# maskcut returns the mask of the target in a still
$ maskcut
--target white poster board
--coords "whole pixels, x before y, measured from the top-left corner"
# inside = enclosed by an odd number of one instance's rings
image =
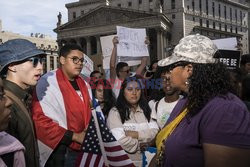
[[[128,28],[119,26],[117,26],[117,33],[119,42],[117,46],[117,55],[123,57],[121,56],[134,57],[142,57],[149,56],[149,54],[147,46],[145,43],[146,35],[146,30],[145,28],[141,29]]]
[[[108,35],[110,36],[106,36],[100,37],[102,51],[103,57],[103,69],[105,70],[110,69],[110,60],[112,52],[113,46],[113,44],[112,39],[116,36],[118,35]],[[117,58],[117,62],[124,61],[122,62],[127,62],[129,66],[132,66],[137,65],[141,63],[141,58],[125,57],[123,58],[125,59],[121,59],[118,55]]]
[[[93,62],[88,56],[84,54],[84,63],[83,68],[81,72],[81,74],[82,74],[87,77],[90,77],[90,73],[94,70],[94,66]]]
[[[213,41],[220,51],[221,50],[234,50],[234,51],[238,50],[237,47],[237,41],[236,37],[232,37],[234,38],[226,38],[214,40]]]
[[[112,39],[117,35],[110,35],[108,36],[100,37],[102,51],[103,57],[103,69],[110,69],[110,59],[113,47],[113,44]]]

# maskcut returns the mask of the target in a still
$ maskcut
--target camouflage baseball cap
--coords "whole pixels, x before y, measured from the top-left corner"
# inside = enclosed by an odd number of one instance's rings
[[[193,63],[215,63],[216,59],[213,57],[216,52],[218,49],[216,45],[209,38],[202,35],[197,34],[195,35],[189,35],[181,39],[179,43],[174,49],[172,55],[158,62],[158,66],[167,66],[175,63],[181,61],[185,61]]]

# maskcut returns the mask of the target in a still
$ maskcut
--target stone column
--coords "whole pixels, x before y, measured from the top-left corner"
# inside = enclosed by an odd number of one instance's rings
[[[58,64],[57,60],[58,56],[53,53],[54,61],[54,69],[58,68]]]
[[[166,35],[166,48],[169,48],[170,46],[169,38],[167,34]],[[166,49],[166,57],[170,56],[169,55]]]
[[[80,38],[75,38],[76,44],[80,46],[81,46],[81,43]]]
[[[47,53],[46,60],[47,58],[46,63],[46,68],[47,72],[51,70],[50,67],[50,56],[52,55],[48,54]]]
[[[167,34],[163,33],[163,58],[167,57],[166,56],[166,48],[167,46],[166,35]]]
[[[101,47],[100,36],[98,35],[94,38],[96,38],[97,50],[97,55],[101,55],[102,53]]]
[[[91,46],[90,37],[86,37],[87,47],[87,53],[85,53],[89,56],[91,56]]]
[[[158,60],[161,60],[163,57],[163,43],[162,34],[161,30],[157,30],[157,56]]]

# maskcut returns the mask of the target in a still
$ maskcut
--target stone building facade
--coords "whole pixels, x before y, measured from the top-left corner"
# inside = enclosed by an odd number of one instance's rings
[[[146,28],[147,36],[149,36],[151,43],[149,49],[151,60],[157,59],[161,59],[167,56],[165,49],[168,47],[170,39],[170,33],[172,24],[170,20],[163,13],[157,12],[147,12],[145,11],[119,7],[110,5],[108,6],[106,5],[106,1],[93,0],[91,1],[81,1],[74,3],[66,4],[68,11],[69,19],[67,23],[56,28],[55,31],[58,35],[57,37],[58,39],[59,47],[68,42],[80,44],[83,48],[85,53],[94,61],[95,69],[102,64],[102,57],[100,41],[100,37],[110,35],[116,34],[116,25],[134,28]]]
[[[68,22],[54,30],[57,32],[58,36],[59,46],[64,42],[75,42],[81,44],[92,60],[97,64],[101,64],[101,57],[99,36],[114,34],[116,25],[121,25],[129,27],[141,27],[146,28],[150,40],[154,45],[150,47],[150,51],[151,59],[161,59],[168,56],[167,51],[171,47],[175,46],[182,37],[191,34],[200,33],[212,39],[215,39],[231,37],[237,37],[243,53],[249,53],[249,33],[248,28],[249,20],[248,13],[249,7],[248,0],[163,0],[80,0],[77,2],[66,4],[68,11]],[[157,23],[153,20],[149,17],[153,17],[157,18]],[[129,15],[126,19],[120,16],[126,16]],[[101,13],[104,9],[106,13]],[[112,16],[107,17],[108,13]],[[99,19],[95,20],[96,17],[100,17]],[[140,21],[136,21],[137,17]],[[139,19],[137,15],[140,15]]]
[[[227,0],[165,0],[163,6],[164,12],[173,23],[172,36],[176,37],[171,40],[172,44],[176,44],[182,36],[197,33],[207,36],[212,39],[217,39],[231,37],[237,37],[243,53],[249,53],[249,43],[248,12],[249,8],[246,1],[240,0],[233,0],[235,1]]]
[[[6,31],[2,31],[2,29],[0,29],[0,44],[12,39],[18,39],[16,38],[26,39],[30,41],[36,45],[38,49],[40,49],[44,51],[47,55],[44,65],[44,72],[46,72],[57,68],[59,64],[58,63],[58,45],[55,39],[53,39],[50,37],[43,34],[35,33],[34,35],[32,32],[30,36],[26,36],[11,32]],[[2,27],[1,24],[1,19],[0,22],[0,28]]]

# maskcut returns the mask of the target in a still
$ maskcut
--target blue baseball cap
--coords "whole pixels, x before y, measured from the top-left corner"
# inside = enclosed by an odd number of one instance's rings
[[[14,39],[6,42],[1,45],[0,46],[0,73],[2,73],[4,68],[8,65],[12,63],[19,62],[32,57],[37,56],[46,56],[45,52],[41,50],[37,49],[37,47],[31,42],[25,39]]]

